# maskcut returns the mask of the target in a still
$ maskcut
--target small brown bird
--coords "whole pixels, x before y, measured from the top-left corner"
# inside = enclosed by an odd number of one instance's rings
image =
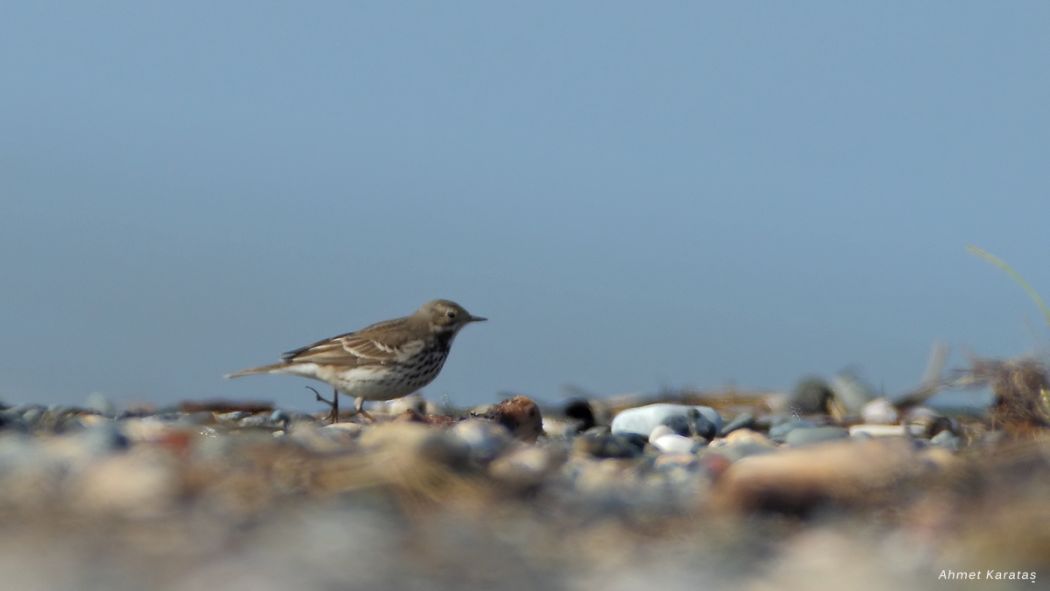
[[[459,305],[449,300],[434,300],[425,304],[412,315],[377,323],[360,330],[329,338],[283,354],[281,362],[235,372],[225,377],[232,378],[258,374],[288,374],[311,378],[327,383],[334,388],[331,402],[315,392],[317,399],[331,406],[331,422],[337,422],[339,414],[339,392],[356,397],[355,411],[371,418],[363,409],[365,400],[390,400],[410,394],[428,384],[438,375],[448,355],[455,336],[467,324],[487,319],[472,315]]]

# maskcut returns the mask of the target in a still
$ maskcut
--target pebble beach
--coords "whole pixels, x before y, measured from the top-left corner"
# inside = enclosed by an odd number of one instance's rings
[[[0,569],[7,589],[219,589],[264,591],[272,589],[817,589],[1038,588],[1050,580],[1050,444],[1046,429],[1047,373],[1040,363],[1023,361],[989,364],[982,375],[996,396],[993,406],[963,415],[877,397],[846,378],[806,380],[789,393],[701,393],[572,400],[547,405],[522,395],[480,408],[451,408],[414,396],[370,409],[375,420],[347,416],[334,425],[317,416],[244,401],[188,401],[169,408],[118,409],[100,399],[82,407],[4,406],[0,413]]]

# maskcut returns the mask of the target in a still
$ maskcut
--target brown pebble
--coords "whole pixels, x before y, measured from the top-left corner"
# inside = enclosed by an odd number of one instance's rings
[[[517,439],[528,442],[534,442],[542,432],[542,417],[538,405],[527,397],[519,395],[512,398],[504,400],[485,412],[475,416],[496,421],[510,431]]]
[[[900,439],[884,438],[870,441],[838,441],[744,458],[729,466],[719,481],[716,503],[726,509],[745,511],[759,510],[803,514],[822,505],[855,506],[875,505],[904,480],[915,477],[931,467],[917,457],[910,442]]]
[[[765,435],[756,431],[749,429],[739,429],[730,433],[724,438],[727,444],[734,445],[748,443],[756,444],[768,447],[775,447],[774,443]]]

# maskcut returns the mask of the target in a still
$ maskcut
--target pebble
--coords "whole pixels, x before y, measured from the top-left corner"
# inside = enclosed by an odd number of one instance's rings
[[[962,447],[961,439],[950,431],[944,430],[933,436],[930,442],[933,445],[954,451],[958,451]]]
[[[671,432],[683,436],[687,436],[693,433],[697,428],[693,425],[698,419],[695,417],[690,417],[686,415],[672,415],[663,419],[659,425],[653,431],[662,427],[666,428]],[[707,425],[702,426],[706,429]]]
[[[746,441],[728,445],[706,449],[701,451],[701,458],[715,456],[724,458],[731,463],[750,456],[774,452],[777,448],[771,443],[767,445],[761,443]]]
[[[806,427],[793,429],[785,435],[785,443],[792,446],[800,446],[831,441],[841,439],[849,438],[849,431],[843,428],[834,426],[824,426],[822,427]]]
[[[755,426],[756,422],[756,418],[753,414],[746,412],[742,412],[735,417],[722,428],[719,433],[723,437],[731,433],[740,429],[749,429]]]
[[[8,410],[16,413],[21,416],[22,420],[31,428],[36,426],[46,411],[46,408],[41,405],[19,405]]]
[[[129,439],[114,421],[107,422],[87,428],[71,436],[78,446],[88,452],[97,455],[104,455],[127,449],[130,445]]]
[[[566,473],[575,493],[580,495],[589,502],[583,505],[580,509],[600,513],[612,500],[615,506],[620,504],[618,496],[635,484],[635,472],[627,468],[623,462],[604,461],[583,456],[578,456],[570,459],[565,466]]]
[[[29,431],[29,424],[22,418],[20,414],[10,409],[0,410],[0,431],[19,432],[24,433]]]
[[[578,435],[580,431],[578,422],[544,416],[542,424],[543,432],[547,438],[569,439]]]
[[[694,454],[689,453],[681,454],[665,453],[656,458],[653,464],[653,469],[668,480],[670,484],[677,486],[691,486],[697,476],[705,472],[703,462]]]
[[[185,440],[184,451],[192,450],[192,454],[195,459],[218,462],[226,462],[237,453],[237,446],[243,442],[243,437],[235,437],[203,436],[194,440],[191,448],[189,439]],[[169,449],[179,450],[178,442],[172,442],[173,445],[167,445]]]
[[[660,502],[666,504],[675,504],[695,499],[696,494],[706,489],[709,482],[704,465],[695,454],[677,454],[667,453],[660,456],[653,462],[653,471],[646,480],[649,485],[654,488],[649,493],[662,498]]]
[[[635,434],[610,434],[586,434],[576,438],[573,442],[573,448],[576,452],[600,458],[632,458],[641,455],[645,444],[645,439]]]
[[[659,425],[655,427],[649,435],[648,440],[650,443],[654,443],[656,439],[657,439],[666,435],[673,435],[677,432],[666,425]]]
[[[41,446],[38,440],[22,434],[12,433],[2,433],[0,437],[0,477],[5,476],[10,471],[15,470],[25,465],[31,465],[39,461]]]
[[[792,393],[790,403],[792,410],[801,414],[813,414],[825,412],[828,402],[832,395],[831,389],[825,380],[815,377],[810,377],[802,380],[798,383]]]
[[[319,429],[325,433],[345,435],[354,438],[359,437],[365,429],[363,425],[351,422],[342,422],[325,425]],[[296,427],[306,428],[314,425],[308,423],[295,423]]]
[[[577,398],[570,400],[565,403],[563,413],[565,417],[574,421],[577,423],[579,431],[585,431],[597,425],[594,409],[589,400]]]
[[[853,425],[849,429],[849,435],[853,437],[859,437],[863,436],[872,437],[903,437],[907,434],[905,425],[866,424]]]
[[[123,433],[132,443],[145,442],[154,442],[164,439],[172,433],[184,431],[192,427],[197,432],[201,427],[197,425],[179,423],[151,417],[131,418],[118,421]]]
[[[519,445],[495,460],[488,467],[489,474],[498,481],[516,488],[529,488],[539,485],[551,474],[563,465],[567,459],[567,455],[563,450],[549,446],[523,446]]]
[[[761,433],[748,429],[740,429],[731,433],[724,438],[725,443],[732,446],[745,444],[762,446],[768,448],[772,448],[776,446],[768,437]]]
[[[488,419],[496,422],[504,427],[517,439],[528,442],[534,442],[543,431],[543,419],[538,405],[529,398],[519,395],[502,401],[481,413],[472,413],[472,416]]]
[[[98,392],[93,392],[86,397],[85,404],[85,408],[108,417],[114,417],[116,414],[116,405],[104,395]]]
[[[286,436],[290,442],[312,451],[322,453],[341,452],[353,447],[361,434],[362,426],[354,423],[337,423],[333,425],[320,426],[313,422],[298,421],[290,424],[285,430]]]
[[[23,420],[30,429],[55,433],[79,430],[82,426],[79,421],[81,411],[72,407],[57,405],[53,405],[46,407],[39,405],[23,405],[12,409],[21,414]]]
[[[661,436],[652,441],[653,446],[660,450],[662,453],[671,454],[692,454],[702,446],[701,443],[691,438],[673,433],[669,433]]]
[[[916,407],[909,410],[904,419],[904,421],[912,431],[919,434],[924,437],[930,438],[943,431],[948,430],[954,433],[958,433],[959,429],[957,420],[946,417],[935,411],[927,407]]]
[[[140,452],[111,457],[85,468],[71,487],[74,495],[70,502],[74,506],[82,510],[106,513],[127,517],[151,517],[162,514],[173,507],[181,489],[179,478],[167,457],[152,450],[147,449]]]
[[[209,411],[196,411],[194,412],[186,413],[174,419],[175,421],[195,425],[214,425],[216,422],[216,415]]]
[[[512,440],[509,431],[497,423],[476,419],[469,419],[458,423],[449,430],[450,435],[459,439],[468,447],[471,460],[483,464],[487,464],[493,460],[510,445]]]
[[[233,423],[241,420],[251,415],[249,412],[243,411],[230,411],[232,412],[219,413],[215,413],[215,419],[224,423]]]
[[[424,461],[431,461],[450,466],[461,467],[469,464],[471,450],[468,444],[458,437],[450,436],[446,431],[418,423],[404,422],[391,422],[372,425],[364,428],[358,440],[363,448],[370,450],[380,450],[392,457],[401,458],[413,463]]]
[[[277,426],[270,419],[270,415],[266,414],[255,414],[242,418],[238,423],[238,425],[243,428],[256,428],[273,427]]]
[[[874,398],[867,386],[862,383],[857,377],[849,374],[840,374],[833,377],[830,383],[831,391],[833,395],[830,401],[829,409],[831,415],[839,419],[854,416],[859,416],[866,404]]]
[[[426,414],[427,407],[425,398],[418,394],[412,394],[386,403],[386,410],[389,415],[400,415],[409,410],[412,410],[420,414]]]
[[[705,406],[692,406],[663,403],[658,403],[624,410],[615,416],[612,422],[612,433],[617,434],[634,434],[647,438],[657,425],[667,425],[681,435],[699,435],[711,440],[723,427],[723,420],[715,409]],[[687,428],[689,433],[683,433]]]
[[[865,404],[861,411],[861,416],[864,422],[872,425],[892,425],[897,423],[900,417],[899,413],[896,407],[885,398],[878,398]]]
[[[962,462],[956,454],[957,450],[949,447],[939,446],[930,446],[919,451],[919,457],[926,463],[929,468],[939,470],[947,470],[959,467]]]
[[[745,458],[732,464],[716,483],[714,505],[717,509],[741,511],[746,514],[755,511],[777,511],[803,515],[813,508],[828,504],[854,505],[879,502],[880,498],[876,493],[920,475],[927,469],[923,463],[915,461],[916,453],[911,442],[894,439],[877,439],[868,441],[841,441],[790,449]]]
[[[803,419],[785,419],[769,427],[769,436],[772,440],[780,443],[784,442],[787,435],[792,430],[800,428],[811,428],[819,426],[815,422]]]

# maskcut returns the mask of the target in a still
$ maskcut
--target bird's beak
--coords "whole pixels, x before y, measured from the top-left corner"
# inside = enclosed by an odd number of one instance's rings
[[[476,322],[487,321],[487,318],[483,317],[475,316],[472,315],[469,319],[469,322]]]

